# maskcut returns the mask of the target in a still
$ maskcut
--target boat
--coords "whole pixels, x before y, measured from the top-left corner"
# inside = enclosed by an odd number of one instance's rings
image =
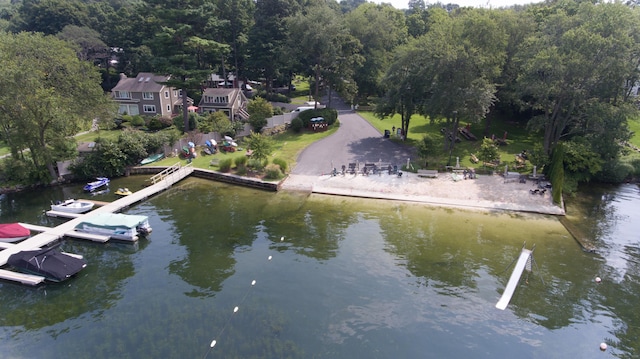
[[[55,211],[71,213],[83,213],[87,212],[93,208],[94,204],[93,202],[76,200],[74,199],[69,199],[62,202],[58,201],[51,205],[51,209]]]
[[[56,247],[19,252],[12,255],[8,258],[7,263],[19,271],[30,274],[39,275],[52,282],[61,282],[76,274],[87,265],[85,260],[78,256],[68,254],[60,252]]]
[[[117,239],[129,241],[137,241],[140,235],[144,236],[151,233],[152,229],[149,224],[147,216],[139,215],[129,215],[117,213],[100,213],[98,214],[85,216],[82,221],[75,228],[76,231],[108,236],[113,239]]]
[[[139,163],[142,165],[144,165],[155,162],[163,158],[164,156],[165,155],[161,153],[159,154],[155,154],[148,157],[144,159]]]
[[[110,181],[108,178],[104,177],[97,177],[95,181],[87,183],[83,188],[86,192],[87,191],[91,192],[97,189],[108,185]]]
[[[5,224],[0,224],[0,242],[12,243],[28,238],[31,234],[29,229],[26,228],[18,223],[7,223]]]
[[[127,188],[118,188],[118,190],[114,192],[116,195],[125,196],[131,195],[133,193]]]

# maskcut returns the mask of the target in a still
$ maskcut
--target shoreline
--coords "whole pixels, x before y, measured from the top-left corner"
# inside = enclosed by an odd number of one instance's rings
[[[402,176],[379,174],[366,176],[358,174],[310,176],[291,174],[279,185],[281,190],[301,191],[319,194],[423,203],[429,205],[463,209],[493,211],[512,211],[559,216],[565,216],[565,209],[552,203],[551,195],[549,191],[542,195],[533,194],[529,191],[538,187],[532,180],[525,183],[516,182],[505,182],[503,177],[498,175],[478,175],[476,179],[454,180],[450,173],[442,172],[435,178],[423,178],[414,173],[404,172]]]

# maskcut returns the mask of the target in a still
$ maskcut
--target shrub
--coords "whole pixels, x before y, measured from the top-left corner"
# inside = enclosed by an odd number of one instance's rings
[[[304,127],[303,121],[298,116],[291,121],[291,125],[290,127],[294,133],[300,133]]]
[[[261,160],[254,158],[250,158],[252,159],[248,159],[247,166],[247,167],[252,168],[257,171],[260,171],[265,168]]]
[[[226,158],[219,161],[219,170],[222,172],[228,172],[230,171],[232,166],[233,160],[232,158]]]
[[[287,165],[286,161],[280,158],[274,158],[272,162],[280,167],[281,171],[284,173],[286,173],[288,169],[288,165]]]
[[[136,115],[132,117],[130,122],[132,126],[138,127],[145,126],[145,121],[143,117],[139,115]]]
[[[236,169],[236,174],[241,176],[245,176],[247,173],[247,167],[243,165],[238,165]]]
[[[324,118],[328,125],[333,125],[336,121],[338,116],[337,111],[337,110],[329,108],[326,108],[318,110],[315,112],[320,116]]]
[[[234,161],[237,167],[244,166],[242,167],[246,166],[248,159],[246,156],[239,156],[234,159]]]
[[[274,107],[273,110],[273,115],[282,115],[284,112],[283,108],[281,107]]]
[[[265,173],[265,179],[273,179],[271,180],[279,179],[283,177],[283,174],[281,170],[280,171],[280,166],[275,164],[271,164],[266,166]]]

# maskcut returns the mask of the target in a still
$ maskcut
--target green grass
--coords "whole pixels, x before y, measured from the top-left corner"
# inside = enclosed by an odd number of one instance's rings
[[[629,128],[634,134],[630,140],[629,141],[629,142],[637,147],[640,147],[640,118],[636,118],[628,121],[628,126]]]
[[[113,140],[117,140],[119,135],[123,132],[120,130],[101,130],[97,131],[93,131],[74,136],[78,143],[85,142],[94,142],[98,137]]]
[[[499,146],[499,152],[502,164],[515,165],[515,155],[524,150],[532,151],[535,144],[542,140],[540,135],[529,133],[523,124],[505,121],[493,120],[490,127],[485,130],[485,120],[481,123],[472,123],[470,127],[471,132],[477,137],[478,141],[469,141],[460,136],[461,142],[455,144],[451,157],[452,165],[455,165],[455,158],[459,157],[461,167],[481,167],[481,163],[475,164],[471,162],[470,155],[478,153],[484,133],[494,134],[500,139],[507,131],[507,146]],[[411,117],[407,140],[408,145],[417,146],[426,134],[430,134],[441,140],[440,145],[435,150],[436,154],[428,160],[429,168],[438,168],[446,166],[449,159],[449,153],[444,150],[444,137],[439,130],[446,125],[444,121],[437,121],[431,122],[423,116],[415,115]],[[401,124],[401,117],[397,114],[389,118],[379,119],[371,112],[362,111],[358,113],[382,133],[386,130],[391,130],[394,125],[397,129]],[[460,126],[466,126],[467,121],[460,121]],[[419,164],[420,168],[425,164]]]
[[[275,143],[274,151],[271,156],[270,161],[274,158],[279,158],[285,160],[291,169],[295,166],[297,157],[303,149],[307,147],[314,142],[328,136],[337,131],[339,125],[334,125],[328,131],[320,132],[311,132],[303,131],[298,134],[291,132],[285,132],[272,137]],[[245,156],[247,152],[243,149],[230,153],[218,152],[212,155],[205,155],[201,153],[202,148],[198,148],[198,156],[192,160],[192,166],[196,168],[216,170],[220,170],[217,164],[211,165],[212,160],[215,162],[227,158],[233,158]],[[182,163],[183,165],[187,164],[187,160],[176,157],[169,157],[160,161],[154,162],[149,166],[170,166],[178,162]],[[243,148],[241,142],[239,148]]]

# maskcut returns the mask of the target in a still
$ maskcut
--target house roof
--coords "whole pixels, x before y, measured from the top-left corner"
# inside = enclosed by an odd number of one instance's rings
[[[143,92],[151,92],[160,93],[165,86],[160,83],[169,80],[170,76],[158,75],[143,72],[138,74],[135,78],[130,78],[123,74],[121,74],[120,82],[111,90],[114,91]]]

